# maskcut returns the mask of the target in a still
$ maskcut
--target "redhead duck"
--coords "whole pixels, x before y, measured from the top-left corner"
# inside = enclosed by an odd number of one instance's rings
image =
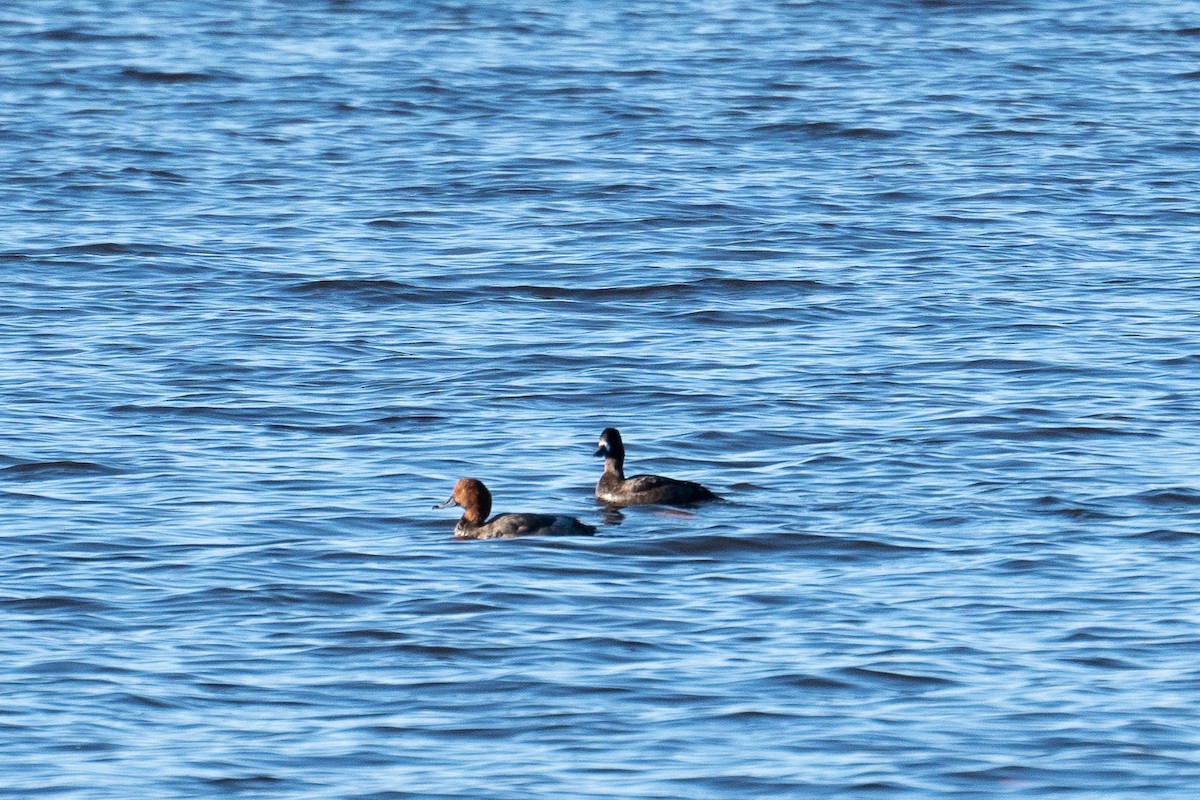
[[[500,514],[487,521],[492,505],[491,493],[482,482],[473,478],[462,478],[457,481],[451,497],[443,503],[436,505],[434,509],[455,506],[464,507],[464,513],[454,529],[454,537],[462,539],[479,539],[508,538],[531,535],[589,535],[595,533],[595,528],[569,516],[559,515],[516,513]]]
[[[697,483],[653,475],[636,475],[629,478],[624,478],[624,463],[625,453],[620,433],[617,429],[609,427],[602,431],[595,456],[605,456],[604,472],[595,489],[596,497],[610,505],[623,506],[653,504],[686,505],[703,501],[719,499],[715,493]]]

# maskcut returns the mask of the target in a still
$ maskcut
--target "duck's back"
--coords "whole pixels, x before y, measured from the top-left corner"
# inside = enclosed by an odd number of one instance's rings
[[[717,495],[705,487],[694,482],[647,474],[637,475],[621,480],[606,474],[597,487],[597,496],[604,501],[619,504],[651,504],[682,505],[717,499]]]
[[[520,536],[547,535],[587,535],[594,534],[596,529],[570,516],[522,513],[508,513],[495,516],[485,524],[459,535],[463,538],[489,539],[494,538],[512,538]]]

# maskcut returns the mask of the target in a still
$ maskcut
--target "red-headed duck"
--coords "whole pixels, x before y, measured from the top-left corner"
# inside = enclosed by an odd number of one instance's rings
[[[629,478],[624,478],[624,463],[625,453],[621,435],[617,429],[609,427],[602,431],[595,456],[605,456],[604,473],[596,486],[595,494],[598,499],[614,506],[644,505],[648,504],[687,505],[703,501],[719,499],[715,493],[697,483],[653,475],[636,475]]]
[[[457,481],[451,498],[433,508],[456,506],[464,507],[464,513],[454,529],[454,537],[462,539],[486,539],[536,535],[589,535],[595,533],[595,528],[569,516],[559,515],[516,513],[504,513],[487,520],[492,506],[491,493],[481,481],[473,478],[462,478]]]

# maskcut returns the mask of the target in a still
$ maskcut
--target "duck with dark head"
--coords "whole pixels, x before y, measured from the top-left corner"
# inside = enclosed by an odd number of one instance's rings
[[[698,483],[654,475],[642,474],[626,478],[624,474],[625,451],[620,432],[610,426],[601,433],[595,456],[603,456],[605,460],[603,475],[596,486],[595,494],[598,499],[612,506],[625,506],[655,504],[681,506],[719,499],[718,495]]]

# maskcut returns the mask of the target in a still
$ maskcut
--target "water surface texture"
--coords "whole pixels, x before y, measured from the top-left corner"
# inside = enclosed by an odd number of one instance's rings
[[[0,10],[0,792],[4,797],[105,800],[211,797],[524,800],[620,798],[1193,798],[1200,783],[1200,265],[1200,101],[1200,4],[1193,2],[678,2],[111,2],[17,0]],[[593,502],[596,437],[609,424],[623,429],[631,467],[705,482],[728,501],[687,512],[645,507],[607,516]],[[601,528],[595,537],[455,543],[455,512],[431,510],[463,475],[487,481],[499,511],[567,512]]]

